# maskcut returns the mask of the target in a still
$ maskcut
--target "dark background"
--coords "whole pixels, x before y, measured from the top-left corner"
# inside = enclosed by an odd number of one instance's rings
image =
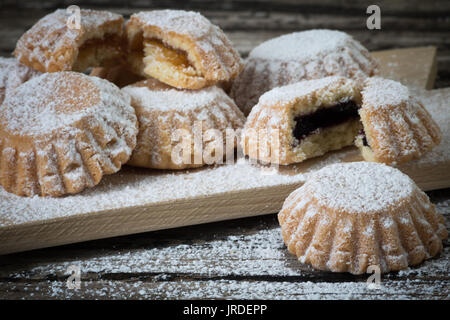
[[[278,1],[270,0],[235,0],[213,1],[205,0],[165,1],[159,0],[149,1],[139,0],[135,1],[109,0],[72,1],[52,0],[35,1],[29,0],[20,1],[0,0],[0,56],[10,55],[18,38],[40,18],[58,8],[65,8],[72,4],[85,8],[105,9],[120,13],[127,17],[132,13],[149,9],[174,8],[199,11],[221,27],[228,35],[241,53],[245,57],[252,48],[261,42],[284,33],[315,28],[339,29],[350,33],[370,50],[432,45],[438,47],[438,76],[435,87],[450,87],[450,0],[427,1],[421,0],[374,1],[310,0],[299,1],[289,0]],[[381,9],[381,30],[367,30],[366,25],[366,10],[369,4],[378,4]]]

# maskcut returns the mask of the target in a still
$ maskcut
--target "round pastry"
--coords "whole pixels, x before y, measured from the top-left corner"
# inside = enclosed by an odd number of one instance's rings
[[[367,162],[350,163],[330,165],[314,173],[303,186],[291,193],[285,201],[283,207],[278,216],[284,241],[289,251],[297,256],[300,262],[310,264],[316,269],[357,274],[365,273],[370,265],[378,266],[383,273],[406,268],[438,254],[443,249],[442,241],[448,236],[443,217],[437,212],[425,193],[420,190],[410,178],[396,169],[382,164]]]
[[[125,26],[128,40],[128,59],[132,71],[147,78],[152,77],[174,87],[181,88],[198,89],[221,82],[226,82],[236,77],[242,68],[242,60],[230,41],[220,28],[214,25],[207,19],[199,13],[176,10],[156,10],[133,14]]]
[[[352,145],[356,135],[360,129],[358,110],[361,103],[360,92],[356,83],[351,79],[335,76],[312,80],[306,80],[293,84],[273,89],[261,96],[258,103],[252,110],[245,125],[241,142],[244,154],[263,163],[275,163],[285,165],[303,161],[309,158],[319,156],[329,151]]]
[[[116,86],[105,80],[72,72],[44,73],[24,83],[7,96],[0,110],[0,183],[6,191],[22,196],[59,196],[81,192],[85,188],[94,186],[99,183],[103,175],[117,172],[129,158],[136,144],[137,126],[136,114],[130,104],[130,98],[122,93]]]
[[[388,164],[399,164],[421,156],[440,143],[441,133],[438,126],[420,102],[409,92],[408,88],[398,82],[378,77],[368,78],[362,93],[363,104],[359,112],[363,128],[354,143],[360,148],[363,158],[368,161],[382,162]]]
[[[65,10],[59,9],[40,20],[18,40],[14,54],[20,62],[41,72],[51,72],[71,70],[78,71],[83,71],[90,67],[100,66],[115,65],[123,54],[122,46],[123,26],[123,16],[104,11],[80,10],[79,29],[76,25],[76,15],[70,14]],[[74,22],[73,26],[70,22]]]
[[[208,164],[214,164],[223,162],[224,157],[232,157],[234,162],[234,151],[236,144],[234,133],[244,125],[245,117],[223,90],[215,86],[208,87],[200,90],[185,90],[172,88],[154,79],[148,79],[121,89],[131,96],[131,104],[135,108],[139,124],[139,133],[137,139],[137,145],[128,164],[143,167],[161,169],[178,169],[198,167]]]
[[[20,63],[14,58],[8,58],[0,57],[0,106],[4,99],[10,92],[21,84],[36,76],[40,74],[40,73]]]
[[[377,73],[377,64],[366,49],[349,35],[343,32],[328,30],[310,30],[285,35],[272,39],[261,44],[251,51],[242,72],[232,85],[231,94],[239,108],[247,115],[256,103],[261,95],[273,88],[293,83],[307,79],[316,79],[328,76],[339,75],[360,81]]]

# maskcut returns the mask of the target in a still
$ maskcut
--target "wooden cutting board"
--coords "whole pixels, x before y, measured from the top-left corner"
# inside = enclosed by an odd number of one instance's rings
[[[359,153],[354,147],[349,148],[274,171],[252,165],[243,159],[234,164],[175,172],[126,167],[117,174],[105,177],[99,185],[78,195],[55,199],[51,198],[23,198],[7,193],[0,186],[0,254],[16,252],[96,239],[216,221],[273,213],[279,211],[286,196],[302,184],[310,173],[328,164],[343,161],[361,161]],[[444,134],[442,144],[423,158],[412,162],[400,168],[414,179],[422,189],[427,190],[450,187],[450,135],[447,129],[450,119],[446,104],[450,101],[450,89],[427,91],[422,90],[432,88],[436,71],[435,62],[436,49],[431,47],[374,52],[374,56],[380,61],[382,74],[386,77],[393,78],[415,88],[423,97],[425,105],[439,122]]]

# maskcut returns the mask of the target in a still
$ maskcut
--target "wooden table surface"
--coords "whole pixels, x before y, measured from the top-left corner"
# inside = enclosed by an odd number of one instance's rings
[[[366,282],[368,275],[356,276],[315,271],[300,263],[288,253],[282,241],[276,215],[264,216],[101,240],[4,256],[0,256],[0,299],[69,298],[122,299],[126,298],[149,299],[207,298],[280,299],[450,299],[450,248],[448,240],[444,244],[444,250],[440,257],[428,261],[417,267],[383,276],[381,289],[368,289]],[[284,33],[311,28],[341,29],[353,35],[371,50],[430,45],[438,46],[438,75],[435,88],[450,87],[450,1],[378,1],[382,14],[382,31],[365,30],[366,10],[371,1],[267,1],[235,1],[183,1],[181,5],[175,1],[152,1],[152,8],[173,7],[200,11],[224,29],[244,56],[256,45],[267,39]],[[24,1],[2,0],[0,4],[0,55],[9,56],[19,36],[38,19],[58,6],[64,7],[70,4],[78,4],[83,8],[104,8],[106,2],[109,9],[126,15],[141,10],[144,5],[142,1],[98,0],[92,1]],[[445,218],[450,229],[450,189],[427,192]],[[68,266],[79,266],[81,273],[81,289],[67,289]]]

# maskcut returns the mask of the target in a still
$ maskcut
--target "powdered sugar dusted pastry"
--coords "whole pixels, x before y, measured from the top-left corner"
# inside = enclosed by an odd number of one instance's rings
[[[363,126],[363,129],[357,137],[355,143],[360,149],[365,160],[370,161],[382,162],[388,164],[399,164],[421,156],[440,143],[441,137],[440,129],[418,99],[412,96],[408,88],[398,82],[378,77],[368,78],[362,92],[363,104],[359,112]]]
[[[214,25],[207,19],[199,13],[176,10],[156,10],[147,12],[142,12],[132,15],[126,26],[129,51],[128,58],[133,71],[143,76],[155,78],[174,87],[181,88],[198,89],[221,82],[229,81],[237,76],[242,67],[241,58],[230,41],[220,28]]]
[[[20,63],[14,58],[8,58],[0,57],[0,106],[4,99],[10,92],[21,84],[36,76],[40,74],[40,73]]]
[[[0,183],[6,191],[23,196],[59,196],[81,192],[85,188],[94,186],[99,183],[103,175],[117,172],[129,158],[136,143],[137,127],[137,120],[128,96],[123,94],[116,86],[105,80],[72,72],[57,72],[43,74],[24,83],[7,96],[0,110]]]
[[[267,163],[289,164],[303,161],[309,158],[319,156],[329,151],[338,149],[353,144],[354,139],[360,128],[358,109],[361,103],[361,98],[359,90],[355,82],[349,79],[335,76],[314,80],[306,80],[293,84],[273,89],[261,96],[258,103],[252,110],[246,122],[242,139],[243,152],[251,158]]]
[[[291,193],[285,201],[283,207],[278,216],[284,241],[289,251],[297,256],[300,262],[310,264],[316,269],[357,274],[366,273],[369,266],[378,266],[381,272],[400,270],[419,263],[438,254],[442,249],[442,241],[448,236],[443,217],[437,212],[425,193],[420,190],[410,178],[396,169],[382,164],[367,162],[350,163],[330,165],[313,174],[303,186]]]
[[[109,65],[115,65],[122,54],[123,16],[105,11],[80,10],[80,29],[70,23],[74,17],[65,10],[59,9],[41,19],[18,40],[14,54],[20,62],[41,72],[50,72],[70,70],[83,71],[90,67]]]
[[[231,152],[231,156],[234,160],[234,151],[236,144],[233,134],[244,125],[245,117],[230,98],[220,88],[213,86],[198,90],[184,90],[172,88],[154,79],[149,79],[121,89],[131,96],[132,105],[136,110],[139,123],[139,131],[136,148],[128,164],[143,167],[162,169],[179,169],[202,166],[206,164],[221,163],[227,152]]]
[[[251,51],[242,72],[234,82],[231,91],[231,95],[244,113],[248,114],[261,95],[273,88],[297,82],[301,80],[322,78],[328,76],[339,75],[360,81],[377,73],[377,64],[366,49],[349,35],[343,32],[328,30],[310,30],[285,35],[272,39],[261,44]]]

